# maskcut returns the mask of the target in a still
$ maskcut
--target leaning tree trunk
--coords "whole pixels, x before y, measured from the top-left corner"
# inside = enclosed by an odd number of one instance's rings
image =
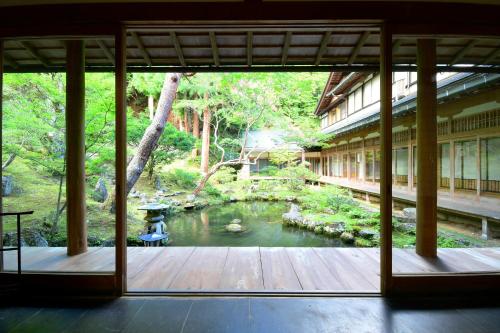
[[[203,112],[203,129],[202,138],[201,161],[201,173],[207,174],[209,170],[209,161],[210,131],[210,127],[211,113],[209,108],[210,107],[206,106]],[[208,99],[208,94],[205,94],[205,99]]]
[[[135,184],[142,173],[164,130],[165,125],[170,116],[173,103],[175,99],[179,83],[180,83],[181,74],[175,73],[167,73],[163,85],[155,114],[150,124],[145,131],[137,149],[136,153],[130,161],[127,167],[127,179],[125,192],[126,197]],[[113,194],[109,196],[102,207],[104,209],[109,209],[112,213],[115,208],[116,193],[113,190]]]
[[[126,196],[128,194],[142,173],[147,162],[156,146],[163,131],[176,96],[177,89],[181,78],[181,74],[175,73],[168,73],[166,75],[164,83],[158,103],[156,112],[151,123],[145,131],[137,149],[136,153],[128,165],[127,170]]]
[[[197,111],[193,109],[192,114],[192,119],[193,123],[192,130],[192,135],[197,139],[199,139],[200,135],[199,122],[199,116]],[[198,154],[198,149],[194,147],[191,154],[192,158],[195,158]]]

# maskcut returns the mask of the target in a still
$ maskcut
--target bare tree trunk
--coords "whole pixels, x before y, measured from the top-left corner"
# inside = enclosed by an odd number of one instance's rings
[[[146,130],[140,142],[135,155],[127,167],[127,179],[126,194],[128,194],[142,173],[147,162],[153,150],[154,150],[163,131],[174,101],[176,96],[177,89],[181,78],[181,74],[175,73],[168,73],[166,75],[164,83],[158,103],[155,115],[151,123]]]
[[[148,100],[149,118],[151,120],[155,119],[154,118],[154,97],[151,95],[149,95]]]
[[[203,129],[202,138],[201,161],[201,173],[207,174],[209,170],[209,161],[210,131],[210,127],[211,113],[208,106],[204,108],[203,117]],[[205,94],[205,99],[208,99],[208,94]]]
[[[4,171],[14,160],[16,156],[16,155],[17,154],[13,153],[8,157],[7,161],[2,164],[2,171]]]
[[[184,132],[185,130],[183,120],[180,116],[177,117],[178,127],[179,131],[180,131]]]
[[[186,133],[190,133],[191,132],[191,128],[189,120],[189,116],[190,110],[191,109],[187,108],[184,111],[184,128]]]
[[[199,122],[199,116],[197,111],[195,110],[192,111],[192,116],[193,124],[192,133],[195,138],[199,139],[200,135]],[[196,148],[195,147],[192,151],[191,155],[194,159],[198,154],[198,149]]]
[[[62,189],[63,181],[65,173],[66,165],[66,161],[65,159],[63,167],[62,172],[60,175],[59,184],[58,195],[55,214],[51,229],[51,234],[56,234],[58,231],[58,224],[60,216],[62,212],[66,206],[66,202],[61,209],[61,207],[60,207],[62,195]]]

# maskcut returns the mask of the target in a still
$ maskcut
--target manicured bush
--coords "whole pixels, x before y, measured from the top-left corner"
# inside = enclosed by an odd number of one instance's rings
[[[195,188],[197,183],[200,178],[200,174],[198,173],[186,171],[182,169],[172,169],[167,173],[163,176],[165,181],[169,183],[174,184],[182,188],[189,189]]]

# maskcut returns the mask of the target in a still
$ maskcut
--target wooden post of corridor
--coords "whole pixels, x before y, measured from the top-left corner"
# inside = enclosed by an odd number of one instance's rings
[[[67,251],[68,255],[76,255],[87,251],[87,236],[86,213],[85,186],[85,71],[84,42],[79,40],[67,41],[67,50],[66,61],[67,65],[66,82],[66,164],[67,162],[66,173],[67,221]]]
[[[417,109],[416,113],[417,135],[417,189],[416,212],[417,217],[416,236],[416,254],[427,257],[437,257],[437,117],[436,54],[436,44],[434,39],[418,39],[417,44]]]

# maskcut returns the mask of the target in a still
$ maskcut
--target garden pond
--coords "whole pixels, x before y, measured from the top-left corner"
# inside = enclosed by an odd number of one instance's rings
[[[244,201],[209,207],[203,209],[183,212],[167,218],[167,229],[170,236],[169,246],[251,246],[274,247],[332,247],[347,246],[339,240],[305,230],[282,225],[282,215],[290,209],[290,203],[284,202]],[[241,225],[244,231],[237,233],[226,231],[226,226],[235,219],[241,220]]]

